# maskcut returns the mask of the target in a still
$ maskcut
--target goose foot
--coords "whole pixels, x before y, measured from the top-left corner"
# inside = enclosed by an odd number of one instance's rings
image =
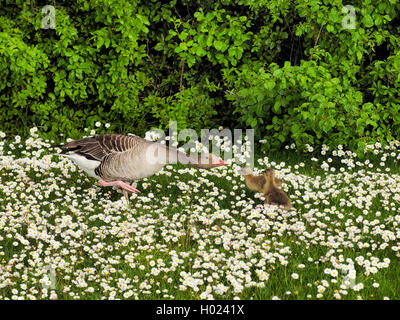
[[[128,184],[124,182],[119,180],[117,181],[107,182],[102,179],[100,179],[99,182],[100,185],[104,187],[111,186],[117,186],[123,189],[123,191],[126,198],[127,196],[128,195],[124,192],[131,192],[139,193],[140,191]]]

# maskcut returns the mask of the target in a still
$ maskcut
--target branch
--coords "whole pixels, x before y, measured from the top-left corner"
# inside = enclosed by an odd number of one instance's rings
[[[223,90],[227,93],[233,95],[237,98],[238,101],[240,101],[240,98],[238,94],[232,91],[227,89],[228,90]]]
[[[180,80],[180,91],[182,91],[183,85],[183,77],[185,64],[185,60],[182,60],[181,65]]]
[[[314,46],[316,46],[318,42],[321,31],[324,25],[325,24],[321,24],[321,25],[317,38],[316,38]]]

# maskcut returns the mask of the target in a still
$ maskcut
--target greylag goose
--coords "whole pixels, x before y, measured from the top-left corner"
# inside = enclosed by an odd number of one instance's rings
[[[190,155],[159,143],[149,141],[137,136],[132,135],[112,134],[102,134],[70,142],[59,147],[64,151],[58,155],[70,158],[84,171],[91,176],[98,179],[100,185],[105,187],[110,186],[116,186],[122,188],[125,196],[128,200],[128,192],[140,192],[135,188],[128,183],[130,182],[151,176],[161,170],[166,164],[175,163],[181,163],[190,165],[199,168],[212,168],[227,165],[226,162],[212,154],[208,154],[196,156]]]

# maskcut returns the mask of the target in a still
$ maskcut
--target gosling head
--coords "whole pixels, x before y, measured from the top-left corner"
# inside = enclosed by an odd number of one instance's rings
[[[270,168],[268,168],[265,170],[264,171],[263,175],[266,177],[271,179],[274,178],[274,170]]]

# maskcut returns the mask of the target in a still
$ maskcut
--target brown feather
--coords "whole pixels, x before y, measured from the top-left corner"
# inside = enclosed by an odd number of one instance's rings
[[[272,169],[268,169],[264,171],[264,175],[266,180],[265,188],[264,186],[264,191],[265,203],[274,205],[278,205],[283,206],[287,209],[293,208],[290,200],[286,193],[278,187],[275,179],[274,172]]]
[[[136,145],[141,142],[149,143],[148,141],[139,137],[135,136],[124,135],[116,134],[104,134],[92,137],[88,137],[78,140],[70,142],[62,146],[67,152],[74,152],[86,157],[94,159],[100,161],[107,155],[112,153],[123,152],[128,150],[132,148]]]
[[[246,184],[250,190],[252,190],[256,192],[264,192],[264,190],[266,182],[265,172],[264,170],[264,174],[259,176],[256,176],[252,174],[248,174],[244,175],[245,181],[246,179]],[[282,180],[278,178],[274,178],[276,186],[280,187],[282,184]]]

